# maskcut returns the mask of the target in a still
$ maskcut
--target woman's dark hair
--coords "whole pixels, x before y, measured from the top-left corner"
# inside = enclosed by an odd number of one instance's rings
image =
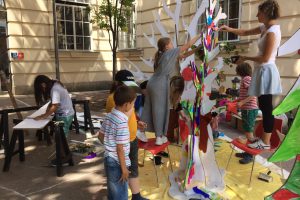
[[[162,55],[165,51],[166,50],[166,46],[171,42],[171,39],[167,37],[162,37],[164,38],[160,38],[157,43],[158,50],[155,54],[154,59],[154,70],[155,72],[158,67],[158,63]]]
[[[244,62],[240,64],[236,67],[236,71],[237,75],[244,77],[247,76],[251,76],[252,74],[252,69],[250,65],[251,64],[246,63],[248,62]]]
[[[51,98],[50,96],[51,90],[55,82],[59,83],[63,88],[64,86],[60,81],[51,79],[48,77],[44,75],[39,75],[35,78],[34,83],[34,91],[36,103],[39,106],[43,105],[43,104]],[[42,84],[45,84],[45,88],[43,88]]]
[[[183,77],[181,76],[175,76],[171,78],[170,83],[170,99],[174,109],[176,109],[178,105],[180,98],[184,90],[184,86],[185,86]]]
[[[278,19],[280,16],[280,8],[278,2],[275,0],[267,0],[263,2],[258,6],[258,10],[265,14],[268,19],[273,20]]]

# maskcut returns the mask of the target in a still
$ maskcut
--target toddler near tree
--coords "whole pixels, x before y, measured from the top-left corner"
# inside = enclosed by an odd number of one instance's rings
[[[236,71],[237,75],[241,76],[241,82],[239,99],[238,106],[241,110],[242,118],[242,126],[246,136],[247,140],[252,143],[256,141],[256,139],[253,135],[253,131],[255,124],[256,117],[258,113],[257,98],[254,96],[248,96],[248,89],[250,85],[251,81],[252,68],[251,67],[248,63],[245,62],[240,64],[236,67]],[[237,153],[236,156],[242,158],[239,162],[242,164],[247,164],[252,161],[253,157],[253,156],[245,152],[243,153]]]

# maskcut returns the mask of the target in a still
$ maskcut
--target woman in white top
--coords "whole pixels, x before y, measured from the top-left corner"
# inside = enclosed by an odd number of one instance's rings
[[[220,31],[230,32],[242,36],[254,35],[261,34],[258,43],[259,52],[257,56],[251,57],[245,56],[241,56],[237,62],[237,64],[244,62],[246,60],[254,61],[255,63],[254,71],[252,77],[252,81],[249,90],[249,96],[258,96],[259,107],[263,115],[263,121],[264,133],[261,139],[254,143],[247,146],[258,149],[270,149],[270,139],[274,124],[274,117],[272,114],[273,107],[272,102],[272,95],[279,94],[282,92],[279,72],[275,63],[277,52],[281,39],[281,35],[280,26],[276,22],[280,15],[279,6],[276,0],[267,0],[259,4],[257,16],[258,20],[262,25],[249,30],[235,29],[224,25],[220,27]]]

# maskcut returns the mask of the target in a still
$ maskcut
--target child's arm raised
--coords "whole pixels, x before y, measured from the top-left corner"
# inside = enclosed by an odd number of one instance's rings
[[[124,151],[123,148],[123,144],[117,144],[117,153],[119,161],[121,168],[122,173],[121,177],[119,181],[124,181],[124,182],[128,180],[129,172],[129,171],[126,166],[125,159]]]
[[[187,43],[180,47],[180,52],[184,52],[190,48],[194,43],[196,43],[197,40],[200,39],[201,35],[198,35],[196,36],[189,41]]]

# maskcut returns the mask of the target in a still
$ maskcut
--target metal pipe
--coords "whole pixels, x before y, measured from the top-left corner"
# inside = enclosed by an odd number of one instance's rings
[[[54,34],[54,41],[55,57],[55,65],[56,79],[59,80],[60,80],[60,73],[59,60],[58,49],[58,45],[57,28],[56,11],[56,4],[55,0],[52,0],[53,4],[53,18]]]

